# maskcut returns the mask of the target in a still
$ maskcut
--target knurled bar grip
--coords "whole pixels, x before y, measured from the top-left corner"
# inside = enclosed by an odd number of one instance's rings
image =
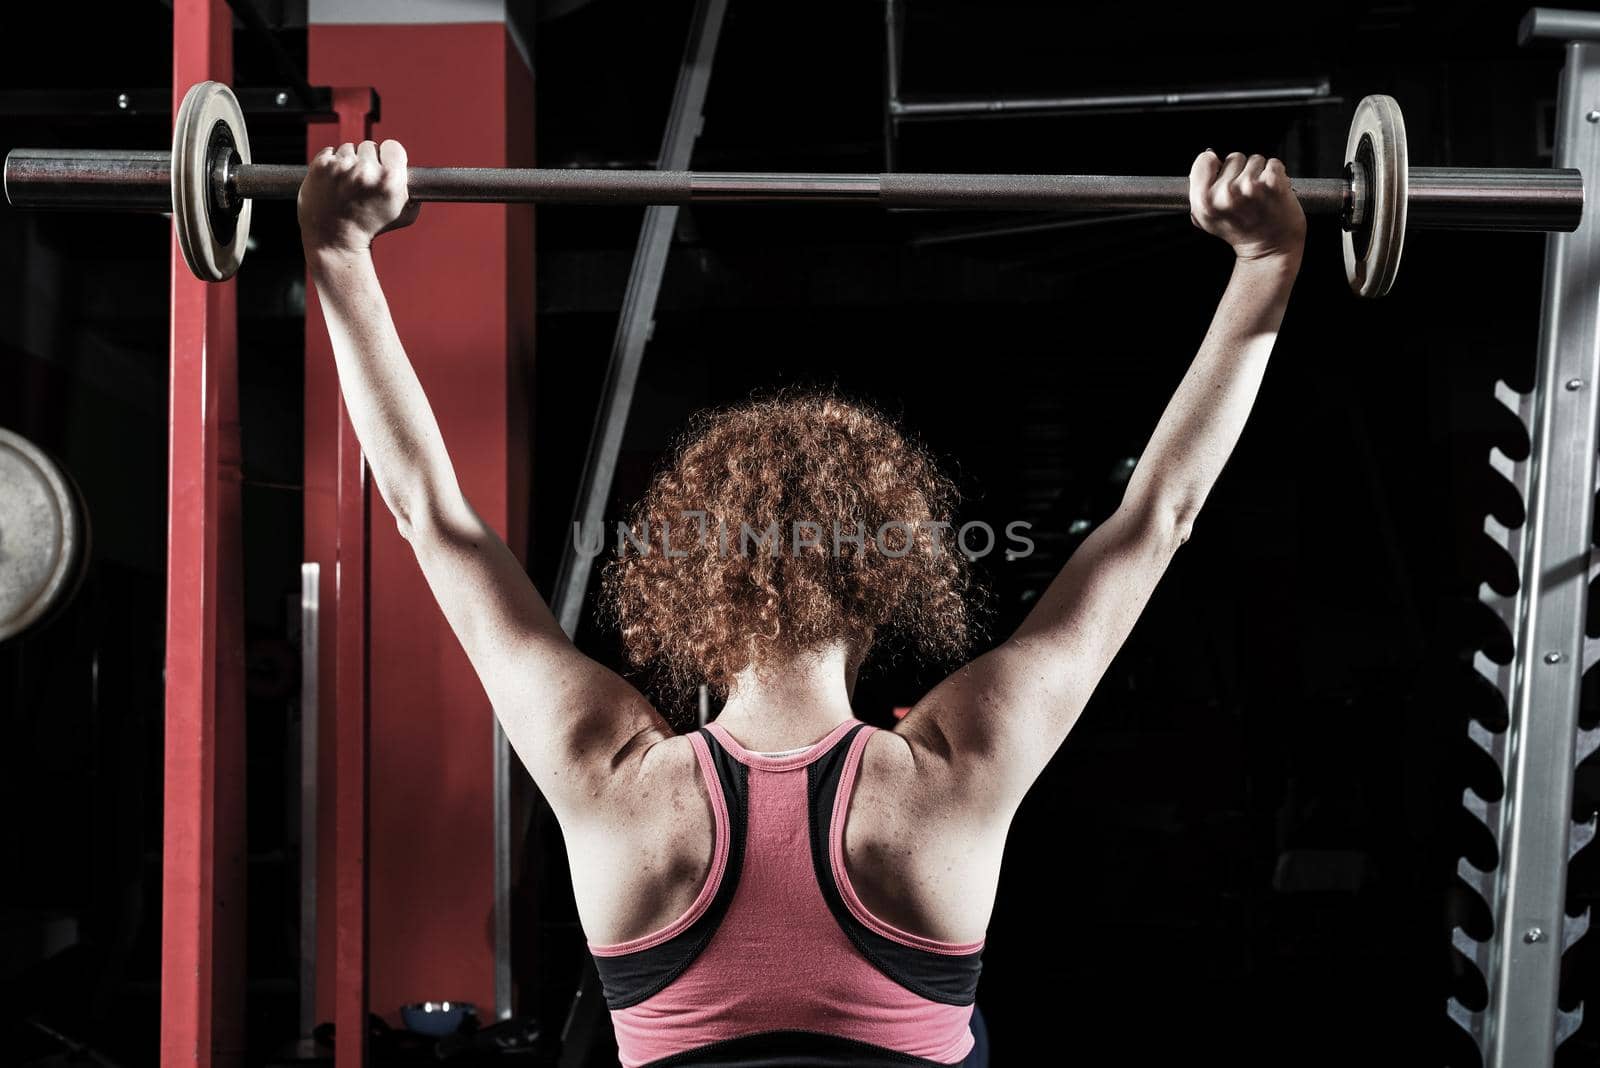
[[[1188,179],[1180,177],[1060,175],[733,173],[562,169],[523,169],[410,167],[409,188],[414,199],[433,202],[527,202],[580,204],[685,204],[697,202],[785,202],[872,203],[889,207],[990,210],[1121,211],[1188,211]],[[1584,199],[1581,173],[1572,169],[1410,168],[1410,224],[1453,229],[1572,231],[1581,219]],[[8,201],[17,208],[170,212],[170,154],[159,152],[16,149],[5,160],[5,188]],[[304,165],[240,164],[225,171],[226,192],[245,199],[294,199],[307,171]],[[1349,178],[1296,178],[1292,185],[1307,214],[1343,215],[1352,200]]]

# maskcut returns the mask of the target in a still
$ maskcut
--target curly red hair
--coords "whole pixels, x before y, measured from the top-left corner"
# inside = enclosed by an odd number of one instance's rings
[[[680,695],[701,682],[723,695],[734,676],[765,657],[843,640],[857,657],[883,641],[940,661],[963,651],[970,642],[970,564],[945,535],[957,497],[956,489],[927,452],[878,411],[829,392],[786,390],[696,417],[631,514],[617,554],[605,569],[602,594],[632,663],[657,668]]]

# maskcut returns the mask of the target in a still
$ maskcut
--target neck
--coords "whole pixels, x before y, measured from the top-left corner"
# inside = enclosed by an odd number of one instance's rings
[[[743,746],[758,751],[780,751],[810,745],[853,715],[851,699],[858,663],[842,643],[803,650],[744,669],[732,680],[727,701],[717,719]]]

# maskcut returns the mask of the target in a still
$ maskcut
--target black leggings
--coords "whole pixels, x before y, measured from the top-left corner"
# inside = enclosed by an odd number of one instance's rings
[[[974,1045],[970,1053],[961,1063],[959,1068],[989,1068],[989,1039],[986,1022],[981,1010],[975,1004],[970,1025],[975,1041]]]

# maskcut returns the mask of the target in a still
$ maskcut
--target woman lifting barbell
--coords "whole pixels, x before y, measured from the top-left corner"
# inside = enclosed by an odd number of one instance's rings
[[[856,720],[850,702],[857,671],[874,646],[894,636],[929,657],[961,652],[969,640],[966,560],[942,539],[954,506],[954,489],[925,451],[874,410],[826,393],[782,392],[700,418],[658,473],[631,518],[632,545],[608,566],[605,588],[630,658],[726,695],[715,722],[679,735],[635,688],[573,647],[511,552],[463,496],[438,426],[394,328],[369,250],[375,236],[415,221],[402,146],[367,142],[325,149],[314,158],[299,195],[299,221],[348,410],[376,484],[486,689],[504,731],[558,818],[568,846],[576,902],[612,1015],[623,1064],[982,1064],[971,1026],[980,961],[1008,828],[1019,803],[1069,731],[1189,530],[1238,438],[1258,391],[1301,259],[1305,219],[1280,160],[1201,153],[1188,179],[1193,222],[1232,246],[1237,258],[1209,330],[1131,477],[1119,508],[1078,549],[1015,633],[935,686],[891,732]]]

